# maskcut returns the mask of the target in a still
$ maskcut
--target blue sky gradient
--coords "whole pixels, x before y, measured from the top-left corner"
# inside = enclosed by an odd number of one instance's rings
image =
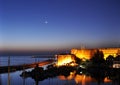
[[[106,47],[119,46],[120,44],[120,1],[118,0],[2,0],[0,4],[0,13],[1,18],[0,23],[0,49],[7,50],[16,49],[30,49],[35,50],[56,49],[66,49],[70,48],[77,47],[79,48],[82,44],[88,47]]]

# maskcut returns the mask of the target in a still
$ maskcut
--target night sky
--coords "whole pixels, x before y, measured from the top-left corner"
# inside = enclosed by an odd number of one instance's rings
[[[0,50],[48,50],[52,49],[52,50],[63,49],[80,48],[82,44],[83,45],[87,48],[102,47],[115,47],[120,46],[120,0],[1,0],[0,3]]]

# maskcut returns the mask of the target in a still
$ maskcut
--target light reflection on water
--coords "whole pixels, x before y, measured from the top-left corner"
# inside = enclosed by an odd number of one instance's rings
[[[49,78],[42,81],[34,81],[34,79],[30,78],[31,77],[25,78],[20,77],[20,73],[21,75],[22,71],[15,71],[17,72],[10,73],[8,77],[8,73],[0,74],[0,85],[99,85],[96,81],[96,80],[90,77],[91,76],[82,75],[78,75],[80,74],[75,75],[75,72],[71,72],[69,76],[67,77],[66,77],[62,75],[58,76],[59,77]],[[49,58],[35,58],[37,59],[31,58],[31,56],[26,57],[22,56],[24,57],[11,57],[10,65],[22,64],[27,63],[31,63],[39,61],[42,61],[47,59]],[[8,65],[8,57],[0,57],[0,62],[1,60],[0,64],[1,66],[4,65]],[[111,85],[111,81],[109,79],[105,78],[104,81],[104,83],[100,84],[101,85]],[[29,69],[26,71],[30,70],[32,69]]]
[[[2,74],[0,76],[0,85],[98,85],[98,83],[94,80],[96,79],[92,79],[90,76],[82,75],[77,75],[75,76],[74,74],[70,74],[68,77],[62,76],[63,75],[53,78],[49,78],[42,81],[37,81],[39,82],[35,81],[33,80],[35,79],[29,78],[24,78],[20,77],[20,74],[23,72],[21,71],[16,71],[18,72],[10,73],[10,84],[8,84],[8,73]],[[104,79],[105,83],[99,84],[102,85],[111,85],[111,81],[106,78]]]
[[[74,80],[76,85],[93,85],[93,84],[97,85],[96,80],[90,77],[91,76],[81,75],[78,74],[76,76],[75,73],[71,72],[69,76],[67,77],[66,77],[62,75],[57,77],[61,80],[70,80],[68,81]],[[106,77],[104,80],[104,83],[101,85],[107,85],[105,84],[109,85],[107,84],[111,85],[111,80]]]

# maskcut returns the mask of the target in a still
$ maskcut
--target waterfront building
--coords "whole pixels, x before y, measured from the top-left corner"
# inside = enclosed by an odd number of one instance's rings
[[[57,66],[66,65],[70,63],[74,63],[75,61],[74,56],[70,54],[60,54],[58,55],[57,56]]]
[[[102,51],[104,55],[104,59],[105,59],[110,55],[112,55],[114,58],[115,56],[120,54],[119,51],[120,53],[120,48],[103,48],[99,49],[71,49],[71,53],[69,54],[62,54],[56,55],[56,59],[57,61],[56,65],[58,66],[65,65],[69,65],[67,64],[71,65],[69,64],[73,65],[71,64],[75,65],[74,61],[75,63],[75,56],[78,58],[82,59],[83,61],[87,59],[89,59],[87,60],[91,59],[94,54],[97,50]]]
[[[102,51],[104,55],[104,59],[105,59],[110,55],[114,56],[115,58],[115,56],[120,54],[120,48],[102,48],[100,49],[71,49],[71,54],[73,54],[77,57],[81,59],[85,58],[86,59],[90,59],[94,54],[97,50]]]

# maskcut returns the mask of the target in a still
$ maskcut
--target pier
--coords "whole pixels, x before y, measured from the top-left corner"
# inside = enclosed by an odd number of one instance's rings
[[[8,71],[12,72],[16,71],[30,68],[34,68],[36,65],[41,66],[43,66],[54,62],[54,60],[52,59],[48,59],[50,60],[47,60],[39,62],[35,63],[37,62],[29,64],[16,65],[6,66],[0,66],[0,74],[3,73],[7,73]]]

